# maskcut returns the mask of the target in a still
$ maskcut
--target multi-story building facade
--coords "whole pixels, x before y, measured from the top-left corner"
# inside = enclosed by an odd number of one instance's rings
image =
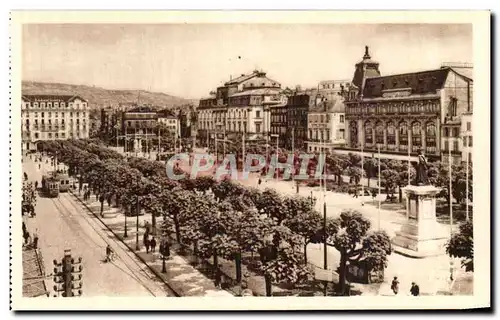
[[[350,151],[358,151],[362,149],[370,154],[377,150],[379,146],[384,158],[399,159],[408,159],[408,153],[414,160],[419,151],[423,150],[427,157],[431,159],[442,159],[443,153],[444,137],[452,136],[454,161],[461,161],[460,144],[456,145],[454,138],[460,136],[460,119],[462,115],[472,108],[472,80],[450,67],[443,67],[439,69],[410,73],[385,76],[380,76],[379,63],[372,60],[367,47],[365,54],[360,62],[356,64],[352,85],[344,92],[346,109],[345,114],[347,123],[346,138],[347,146]]]
[[[467,112],[462,115],[461,127],[462,147],[462,161],[472,163],[473,145],[472,122],[473,116],[472,112]]]
[[[180,122],[178,118],[175,114],[175,113],[168,109],[158,111],[157,115],[157,119],[158,123],[160,123],[170,132],[171,132],[179,137],[181,135],[181,131]]]
[[[137,108],[132,108],[126,111],[122,111],[121,120],[121,134],[126,137],[127,144],[126,149],[129,150],[142,150],[142,141],[156,135],[158,122],[158,115],[155,109],[147,107],[135,107]]]
[[[326,98],[322,98],[322,101],[309,109],[308,118],[308,135],[307,148],[308,152],[333,152],[334,149],[345,145],[345,108],[343,102],[343,98],[340,96],[336,96],[334,100],[326,100]]]
[[[98,110],[94,109],[90,111],[89,112],[89,137],[97,137],[99,134],[102,126],[101,123],[101,118]]]
[[[35,95],[27,94],[22,96],[21,114],[22,124],[22,150],[31,150],[36,149],[36,142],[42,140],[75,139],[85,139],[89,137],[89,107],[86,100],[76,95]]]
[[[306,146],[306,142],[308,138],[307,118],[310,104],[310,101],[316,98],[307,93],[296,93],[288,98],[286,107],[287,109],[287,118],[286,116],[288,130],[292,131],[289,135],[291,140],[293,135],[294,145],[294,149],[304,149]]]
[[[287,124],[287,105],[284,101],[283,103],[277,104],[270,107],[270,133],[274,135],[279,135],[279,143],[280,147],[285,147],[290,148],[290,131]]]
[[[281,84],[274,80],[267,77],[265,72],[256,70],[249,75],[244,74],[225,83],[224,86],[218,87],[215,94],[207,98],[201,99],[197,110],[198,132],[201,141],[207,138],[212,139],[218,137],[245,134],[248,140],[253,140],[266,139],[267,134],[270,132],[270,107],[284,102],[281,93]]]

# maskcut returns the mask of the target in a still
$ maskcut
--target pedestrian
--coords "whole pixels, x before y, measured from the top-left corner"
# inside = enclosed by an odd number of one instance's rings
[[[152,237],[152,239],[150,241],[151,252],[154,253],[155,253],[155,248],[157,243],[156,242],[155,237]]]
[[[397,277],[394,277],[391,285],[391,288],[395,295],[397,295],[399,290],[399,282]]]
[[[29,241],[29,238],[30,236],[28,231],[27,230],[24,234],[23,232],[24,244],[27,245],[28,245]]]
[[[419,296],[419,286],[414,282],[412,282],[412,285],[410,291],[411,295],[415,296]]]
[[[221,289],[222,275],[222,273],[220,269],[221,266],[219,264],[217,267],[216,265],[215,276],[215,286],[219,289]]]
[[[170,243],[167,241],[163,241],[165,242],[164,245],[164,253],[163,253],[167,259],[170,257]]]
[[[149,234],[151,230],[150,231],[150,226],[149,221],[146,220],[144,224],[145,230],[145,234]]]
[[[143,239],[144,245],[146,248],[146,253],[149,253],[150,247],[150,243],[149,236],[145,234],[144,241]]]
[[[33,248],[36,249],[37,249],[39,237],[38,236],[38,230],[36,230],[34,234],[33,241]]]
[[[38,181],[35,181],[35,189],[38,189]]]
[[[260,176],[258,180],[258,185],[261,185],[262,181]]]

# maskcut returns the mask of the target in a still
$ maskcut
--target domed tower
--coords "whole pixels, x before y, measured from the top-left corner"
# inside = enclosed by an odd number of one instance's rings
[[[369,52],[369,47],[365,45],[365,53],[362,60],[355,65],[355,71],[352,83],[359,89],[359,93],[362,97],[363,94],[365,79],[372,77],[377,77],[381,75],[379,69],[379,63],[371,59]]]

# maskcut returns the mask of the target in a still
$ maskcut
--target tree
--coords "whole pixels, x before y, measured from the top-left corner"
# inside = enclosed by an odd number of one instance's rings
[[[368,187],[370,187],[370,179],[376,176],[376,170],[378,170],[377,165],[378,167],[378,160],[372,157],[370,158],[365,158],[364,161],[364,171],[366,172],[367,184],[368,182]]]
[[[274,226],[271,231],[272,241],[267,241],[260,251],[261,257],[261,269],[264,274],[266,285],[266,296],[272,296],[272,283],[285,283],[295,285],[302,283],[310,279],[311,275],[309,268],[305,265],[301,259],[302,255],[300,251],[301,245],[301,239],[286,226]]]
[[[333,236],[329,235],[329,242],[340,252],[339,281],[340,293],[345,295],[345,290],[347,267],[348,263],[365,259],[375,270],[385,268],[387,261],[387,257],[391,252],[390,237],[383,231],[369,232],[371,225],[370,221],[357,211],[351,210],[346,210],[341,213],[340,217],[336,218],[335,224],[338,226],[338,230]]]
[[[286,226],[290,228],[294,232],[299,235],[303,238],[304,264],[307,264],[307,247],[309,243],[318,243],[322,241],[323,237],[323,233],[322,218],[319,212],[311,210],[308,211],[300,212],[295,215],[286,221]]]
[[[353,184],[358,185],[360,182],[361,177],[363,172],[361,168],[357,167],[351,167],[353,166],[349,167],[344,171],[344,174],[350,177],[350,183],[355,183]]]
[[[387,169],[381,172],[381,185],[384,189],[386,194],[391,197],[393,196],[395,192],[399,182],[399,175],[397,171],[391,169]]]
[[[271,189],[267,188],[260,195],[257,200],[256,207],[259,212],[266,214],[270,218],[274,219],[278,226],[288,217],[288,213],[285,209],[282,197],[275,189]]]
[[[181,227],[185,227],[184,229],[193,234],[191,235],[197,237],[197,225],[190,225],[188,224],[196,218],[195,214],[204,214],[197,212],[193,212],[193,209],[197,208],[196,203],[199,198],[194,193],[184,190],[179,187],[176,187],[168,192],[164,193],[162,199],[164,213],[168,218],[173,219],[176,236],[176,241],[180,244],[182,238],[191,239],[187,234],[181,237]]]
[[[447,254],[454,257],[462,258],[462,267],[465,267],[466,271],[474,271],[474,254],[473,231],[473,222],[470,220],[462,223],[459,227],[459,232],[452,235],[452,236],[447,244],[446,249]]]
[[[195,188],[195,189],[205,194],[206,192],[207,191],[212,189],[216,182],[212,176],[199,176],[194,180]]]

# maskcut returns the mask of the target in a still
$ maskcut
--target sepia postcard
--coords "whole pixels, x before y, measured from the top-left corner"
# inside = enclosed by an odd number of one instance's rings
[[[490,155],[490,12],[486,11],[106,11],[12,11],[11,16],[11,212],[11,309],[20,310],[287,310],[468,309],[491,308]]]

